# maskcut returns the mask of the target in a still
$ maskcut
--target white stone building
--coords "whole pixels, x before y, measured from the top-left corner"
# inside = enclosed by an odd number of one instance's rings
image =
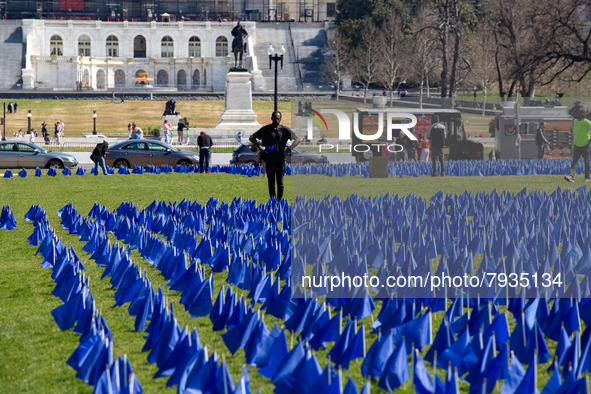
[[[144,86],[139,86],[131,79],[138,77],[140,73],[147,73],[147,78],[153,78],[152,89],[173,90],[191,90],[220,91],[224,89],[226,74],[234,62],[231,46],[232,41],[231,30],[235,24],[230,22],[116,22],[57,20],[22,20],[23,35],[26,57],[22,75],[23,89],[76,89],[113,90],[148,89]],[[256,37],[256,25],[253,21],[243,23],[248,32],[247,50],[243,63],[252,73],[254,90],[262,89],[262,74],[258,69],[254,48]]]

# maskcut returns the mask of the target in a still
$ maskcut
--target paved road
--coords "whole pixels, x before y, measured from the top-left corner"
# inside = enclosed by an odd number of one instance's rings
[[[330,163],[352,163],[355,161],[353,156],[349,154],[328,153],[326,155]],[[76,152],[72,153],[77,159],[81,167],[88,169],[94,166],[94,164],[90,159],[90,152]],[[213,153],[211,160],[211,164],[218,165],[228,165],[231,159],[232,155],[231,153]]]

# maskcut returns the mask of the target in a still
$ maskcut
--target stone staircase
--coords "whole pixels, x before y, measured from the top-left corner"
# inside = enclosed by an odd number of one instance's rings
[[[327,32],[325,28],[321,27],[317,24],[309,24],[291,23],[291,33],[293,40],[301,74],[303,90],[325,90],[323,85],[327,85],[322,72],[323,55],[327,41]]]
[[[280,49],[282,44],[285,46],[286,52],[284,56],[283,69],[280,68],[280,63],[278,63],[278,93],[300,91],[300,83],[297,68],[296,60],[293,48],[290,43],[289,32],[287,23],[257,23],[256,36],[256,43],[254,47],[255,54],[258,62],[258,69],[262,71],[263,81],[263,91],[268,92],[274,91],[274,63],[271,70],[269,67],[269,60],[267,52],[269,46],[271,43],[276,51]]]
[[[25,46],[23,42],[22,29],[22,25],[21,21],[15,20],[8,20],[4,21],[0,21],[0,64],[2,64],[2,71],[0,74],[0,89],[13,89],[20,88],[22,68],[24,67],[25,55]]]

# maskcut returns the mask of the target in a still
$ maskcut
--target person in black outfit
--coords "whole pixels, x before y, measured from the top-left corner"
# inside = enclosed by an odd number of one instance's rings
[[[91,155],[91,159],[95,164],[95,170],[94,175],[97,176],[99,175],[99,164],[103,171],[104,175],[109,175],[106,168],[104,159],[106,156],[106,149],[109,147],[108,142],[104,141],[101,143],[97,144],[93,151]]]
[[[441,176],[445,176],[443,150],[445,143],[446,133],[446,129],[444,125],[439,122],[439,118],[436,114],[433,118],[433,122],[426,136],[429,141],[431,150],[431,154],[433,170],[432,175],[433,177],[437,176],[437,161],[441,162],[440,163],[441,169]]]
[[[200,173],[203,173],[203,165],[205,161],[205,171],[208,175],[210,173],[209,169],[209,165],[211,154],[211,147],[213,144],[211,137],[205,133],[206,132],[202,130],[197,140],[198,145],[200,149],[199,156],[199,165]]]
[[[544,131],[544,129],[546,125],[546,123],[542,122],[542,123],[538,129],[536,135],[536,143],[538,150],[538,159],[543,159],[544,157],[545,149],[549,142],[546,137]]]
[[[280,124],[283,115],[278,111],[274,111],[271,118],[272,123],[263,127],[249,137],[252,144],[260,150],[264,150],[265,154],[266,169],[268,181],[269,193],[271,198],[275,197],[279,200],[282,200],[284,190],[283,179],[285,171],[286,145],[289,140],[293,141],[291,145],[288,149],[290,151],[300,143],[300,138],[289,128]],[[277,183],[277,195],[275,192],[275,183]],[[257,140],[261,140],[261,145]]]

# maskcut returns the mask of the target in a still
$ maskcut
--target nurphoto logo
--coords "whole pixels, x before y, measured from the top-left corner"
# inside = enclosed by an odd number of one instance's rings
[[[325,143],[319,145],[319,152],[326,151],[333,149],[347,151],[366,152],[370,151],[374,146],[379,153],[381,147],[385,147],[389,152],[394,153],[400,152],[404,150],[404,146],[394,143],[393,130],[399,130],[411,140],[417,141],[417,139],[410,129],[417,125],[417,119],[414,114],[403,112],[392,111],[385,113],[386,133],[385,139],[383,139],[384,127],[384,116],[378,116],[378,124],[375,133],[368,134],[359,128],[359,115],[357,112],[353,113],[353,135],[360,140],[367,143],[355,144],[351,144],[347,147]],[[320,129],[328,132],[328,126],[323,114],[330,114],[336,116],[338,123],[338,141],[351,141],[351,119],[346,113],[340,110],[332,109],[321,109],[317,111],[307,107],[304,115],[308,117],[307,122],[307,139],[312,140],[313,136],[314,120]],[[378,141],[373,143],[368,143],[372,141]]]

